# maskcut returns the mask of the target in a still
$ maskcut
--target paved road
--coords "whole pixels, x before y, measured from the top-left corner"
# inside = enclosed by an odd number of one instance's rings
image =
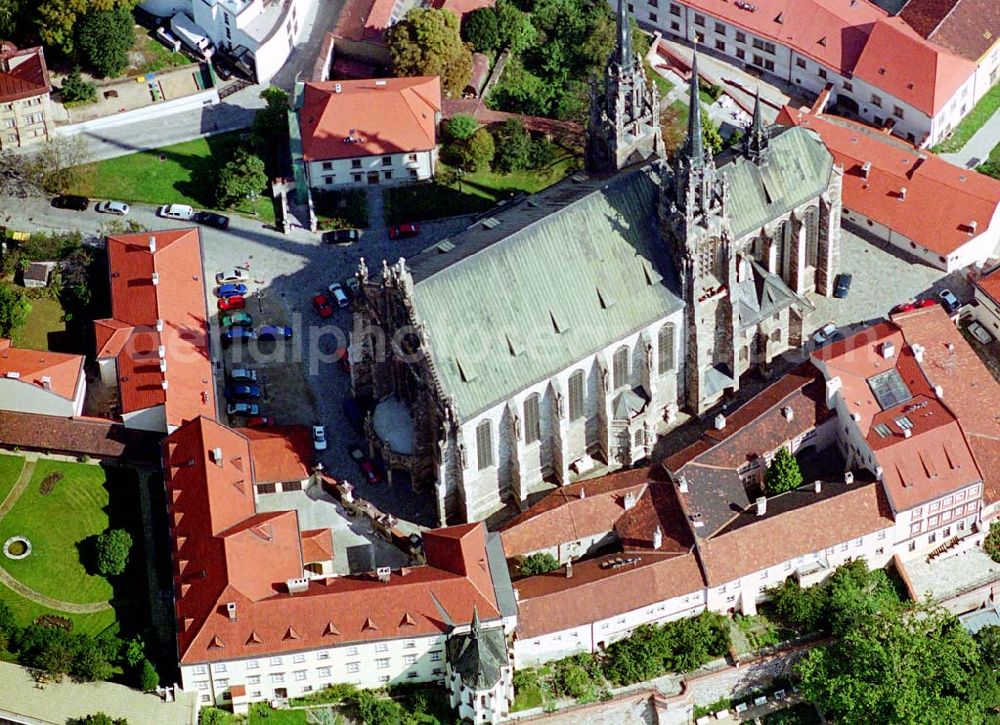
[[[954,164],[965,167],[973,167],[985,161],[996,146],[1000,144],[1000,112],[996,112],[969,140],[958,152],[953,153],[941,154],[942,157]]]

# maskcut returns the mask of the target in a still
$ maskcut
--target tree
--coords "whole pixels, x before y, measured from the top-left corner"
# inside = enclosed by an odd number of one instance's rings
[[[112,667],[106,658],[105,654],[92,638],[85,635],[76,635],[73,640],[72,646],[73,656],[70,672],[77,680],[88,682],[108,680],[112,674]]]
[[[277,139],[287,138],[288,132],[288,116],[289,104],[288,93],[275,86],[270,86],[262,91],[258,96],[266,102],[265,107],[257,111],[251,126],[251,133],[266,143],[270,143]]]
[[[96,101],[96,89],[94,84],[83,80],[79,66],[75,66],[72,71],[68,74],[60,90],[60,92],[63,102],[72,103],[77,103],[92,102]]]
[[[460,39],[458,17],[449,10],[416,7],[408,11],[402,20],[391,27],[388,32],[388,41],[394,74],[399,77],[427,75],[440,77],[445,97],[458,97],[468,82],[472,71],[471,49]]]
[[[31,155],[16,157],[15,172],[19,183],[34,193],[52,194],[64,192],[76,185],[87,170],[84,165],[91,161],[91,154],[82,135],[73,136],[56,136],[32,147]]]
[[[479,128],[466,143],[468,151],[468,162],[467,169],[473,171],[482,171],[489,170],[490,166],[495,154],[495,144],[492,136],[486,128]]]
[[[224,166],[219,175],[216,193],[220,205],[228,207],[246,198],[254,200],[267,185],[267,177],[263,160],[258,156],[240,148],[236,152],[233,158]]]
[[[128,720],[124,718],[114,718],[102,712],[98,712],[78,719],[74,721],[76,725],[128,725]]]
[[[97,566],[99,573],[103,576],[115,576],[123,573],[127,565],[130,551],[133,541],[131,535],[123,529],[112,529],[104,532],[97,538]]]
[[[126,664],[130,667],[137,667],[145,658],[145,645],[143,640],[139,637],[135,637],[127,642],[125,649],[124,657]]]
[[[500,45],[507,48],[513,54],[519,54],[536,40],[538,32],[532,23],[530,16],[515,6],[511,0],[497,0],[493,10],[496,14],[500,36]]]
[[[18,631],[18,627],[15,620],[13,612],[6,603],[0,601],[0,652],[7,650],[11,645]]]
[[[812,632],[825,628],[826,622],[825,616],[828,599],[825,587],[819,584],[804,589],[792,578],[788,578],[779,586],[768,590],[768,597],[779,617],[801,631]]]
[[[708,114],[704,112],[701,115],[702,133],[704,145],[711,150],[713,154],[717,154],[722,150],[724,143],[719,130],[711,120]]]
[[[501,173],[507,174],[530,168],[532,159],[532,142],[530,134],[526,131],[520,118],[515,117],[505,121],[493,131],[495,141],[496,153],[494,159],[494,168]]]
[[[156,689],[159,685],[159,676],[153,664],[148,659],[144,659],[140,670],[139,683],[139,688],[145,692],[150,692]]]
[[[466,15],[462,23],[461,30],[462,38],[473,46],[475,50],[485,53],[492,53],[497,51],[501,48],[502,38],[498,15],[492,7],[482,7]]]
[[[134,20],[130,8],[120,7],[112,10],[95,10],[84,15],[77,32],[79,46],[90,67],[101,77],[113,77],[119,75],[127,66],[129,61],[128,54],[135,41]]]
[[[777,495],[794,489],[803,484],[803,478],[797,461],[787,448],[782,447],[777,452],[774,458],[768,467],[765,476],[765,489],[768,495]]]
[[[446,133],[448,137],[454,140],[463,141],[471,138],[479,128],[479,124],[474,117],[467,114],[457,114],[448,120],[445,126]]]
[[[1000,521],[991,523],[989,531],[983,542],[983,547],[986,553],[996,562],[1000,562]],[[3,328],[0,328],[1,333]]]
[[[982,628],[973,636],[979,648],[981,657],[985,666],[995,669],[1000,667],[1000,626],[991,625]]]
[[[0,282],[0,337],[10,338],[13,332],[25,324],[32,308],[24,292],[6,283]]]
[[[519,569],[521,575],[526,577],[539,575],[551,572],[561,567],[558,561],[552,554],[545,552],[538,552],[527,556],[521,563]]]

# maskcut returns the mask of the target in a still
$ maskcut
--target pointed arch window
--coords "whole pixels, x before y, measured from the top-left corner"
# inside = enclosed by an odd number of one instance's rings
[[[661,376],[675,370],[675,351],[674,347],[675,329],[674,324],[668,322],[661,327],[658,334],[658,371]]]
[[[623,345],[615,351],[613,359],[613,385],[615,389],[623,387],[628,383],[629,377],[629,351],[628,347]]]
[[[478,470],[485,470],[493,465],[492,429],[490,421],[484,419],[477,427],[476,433],[477,441]]]

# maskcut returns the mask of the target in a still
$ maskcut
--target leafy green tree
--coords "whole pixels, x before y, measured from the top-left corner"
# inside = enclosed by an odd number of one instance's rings
[[[446,122],[445,128],[447,136],[454,140],[463,141],[469,139],[475,134],[479,127],[478,121],[473,117],[467,114],[457,114]]]
[[[647,680],[664,674],[666,660],[671,655],[670,644],[663,628],[652,625],[641,625],[627,638],[613,643],[608,647],[605,669],[606,676],[614,683],[625,684]]]
[[[137,667],[145,658],[145,642],[139,637],[135,637],[129,640],[125,647],[124,657],[126,664],[130,667]]]
[[[109,679],[112,674],[112,667],[101,648],[96,646],[93,639],[85,635],[78,635],[74,637],[72,647],[73,655],[70,673],[79,681],[101,681]]]
[[[665,633],[671,654],[667,659],[667,667],[673,671],[682,672],[694,670],[713,658],[725,655],[730,645],[728,623],[725,617],[713,612],[706,611],[695,617],[678,620],[665,625]]]
[[[480,128],[466,141],[468,155],[467,169],[473,171],[484,171],[489,169],[495,154],[495,144],[492,136],[486,128]]]
[[[101,77],[113,77],[118,75],[128,66],[128,54],[135,41],[134,20],[130,8],[120,7],[113,10],[95,10],[84,15],[77,31],[79,47],[91,68]]]
[[[709,115],[703,111],[701,115],[703,142],[705,146],[711,150],[713,154],[719,154],[723,148],[724,141],[718,129],[709,117]]]
[[[500,34],[500,47],[506,47],[511,53],[518,54],[535,42],[538,32],[532,23],[530,15],[522,11],[510,0],[497,0],[493,10],[497,16],[498,26]]]
[[[75,723],[79,725],[128,725],[128,720],[124,718],[114,718],[102,712],[98,712],[76,720]]]
[[[75,136],[59,136],[51,137],[44,142],[33,146],[31,155],[19,157],[18,171],[23,182],[42,193],[62,193],[75,186],[88,170],[84,165],[92,160],[89,150],[81,135]]]
[[[983,542],[983,547],[986,553],[996,562],[1000,562],[1000,522],[994,522],[990,524],[989,531]],[[0,334],[3,330],[2,325],[0,327]]]
[[[267,176],[263,159],[241,148],[236,151],[233,158],[224,166],[219,175],[217,189],[217,199],[222,206],[230,206],[244,199],[254,200],[263,190],[267,183]]]
[[[493,7],[484,7],[475,10],[465,16],[461,28],[462,38],[473,46],[475,50],[485,53],[493,53],[500,49],[502,39],[498,16]]]
[[[153,664],[148,659],[144,659],[140,670],[139,681],[139,688],[145,692],[150,692],[156,689],[159,685],[159,676]]]
[[[1000,626],[995,626],[991,625],[981,629],[973,636],[979,648],[981,657],[985,666],[995,669],[1000,667]]]
[[[32,308],[24,292],[8,284],[0,282],[0,337],[9,338],[13,332],[25,324]]]
[[[836,635],[840,636],[850,628],[853,623],[871,616],[875,613],[898,608],[900,601],[900,597],[883,569],[870,570],[864,560],[860,559],[840,566],[831,576],[826,585],[828,599],[827,616],[831,631]]]
[[[574,698],[581,698],[589,694],[593,688],[593,684],[590,675],[585,668],[578,664],[570,663],[565,666],[558,668],[555,679],[555,685],[562,694]]]
[[[828,599],[825,588],[822,584],[803,589],[795,579],[788,578],[779,586],[768,590],[768,597],[779,617],[801,631],[808,632],[818,631],[826,627],[825,617]]]
[[[794,489],[803,484],[803,477],[796,458],[783,446],[776,453],[765,474],[765,489],[768,495],[777,495]]]
[[[268,86],[258,96],[266,102],[265,107],[257,111],[251,126],[251,133],[263,143],[268,144],[288,136],[288,121],[289,99],[288,93],[275,86]]]
[[[117,576],[124,572],[128,562],[129,555],[133,542],[131,535],[123,529],[112,529],[104,532],[98,536],[96,548],[97,552],[97,566],[99,573],[103,576]]]
[[[551,572],[559,568],[559,562],[553,555],[547,552],[538,552],[527,556],[520,564],[519,571],[522,576],[534,576]]]
[[[494,159],[494,168],[501,173],[507,174],[531,168],[532,162],[532,142],[530,134],[526,131],[520,118],[515,117],[505,121],[493,130],[496,152]]]
[[[228,725],[236,721],[236,719],[233,714],[225,710],[214,707],[202,707],[199,712],[199,725]]]
[[[449,10],[417,7],[408,11],[402,20],[391,27],[388,33],[388,41],[394,74],[399,77],[427,75],[440,77],[445,97],[458,97],[470,78],[472,69],[471,50],[460,38],[458,17]]]
[[[72,71],[68,74],[60,90],[61,97],[64,102],[77,103],[96,101],[96,89],[94,84],[83,80],[79,66],[75,66]]]
[[[13,612],[6,603],[0,601],[0,652],[8,649],[13,641],[19,629],[16,623]]]

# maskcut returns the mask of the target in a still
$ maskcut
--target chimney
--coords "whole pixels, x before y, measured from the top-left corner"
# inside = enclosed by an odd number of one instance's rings
[[[334,92],[338,94],[342,93],[342,85],[339,83],[335,83],[334,88]]]
[[[838,375],[826,381],[826,400],[828,404],[832,404],[833,396],[841,389],[842,382]]]
[[[158,332],[162,332],[164,328],[164,323],[162,319],[157,319],[156,322],[156,331]]]
[[[846,471],[844,474],[844,480],[845,484],[853,484],[854,480],[854,475],[852,471]]]
[[[818,494],[822,492],[822,484],[821,480],[815,480],[814,483],[814,492]]]
[[[680,493],[688,493],[688,481],[685,474],[681,474],[678,480],[678,485]]]
[[[915,360],[918,364],[923,362],[924,347],[917,343],[911,344],[911,351],[913,355]]]
[[[904,428],[903,430],[903,434],[904,438],[908,439],[911,438],[912,434],[912,430],[909,428]]]
[[[635,495],[631,490],[625,494],[623,500],[624,510],[628,511],[635,507],[636,499]]]
[[[940,399],[943,397],[943,390],[942,386],[938,385],[935,385],[933,389],[936,396]]]
[[[861,414],[859,412],[855,411],[851,413],[851,419],[856,422],[860,422],[861,418]]]
[[[51,376],[41,376],[41,384],[44,390],[52,390],[51,381]]]
[[[309,579],[305,578],[292,578],[287,580],[286,581],[286,585],[290,594],[294,594],[306,592],[308,589]]]
[[[391,573],[391,568],[383,566],[376,569],[376,575],[379,581],[384,583],[389,582]]]
[[[867,180],[871,169],[872,165],[870,161],[866,161],[861,167],[862,177]]]
[[[789,406],[782,407],[782,415],[786,421],[791,422],[794,420],[794,413],[793,409]]]
[[[226,608],[230,623],[231,622],[237,622],[237,606],[235,602],[229,602],[226,604]]]
[[[582,500],[586,498],[585,488],[581,487],[578,494],[578,498]]]
[[[877,479],[877,480],[881,481],[883,476],[883,468],[880,466],[876,466],[875,471],[875,475]]]
[[[519,589],[515,588],[514,587],[513,590],[515,602],[519,601],[520,599],[520,594]]]
[[[978,225],[977,221],[973,220],[968,223],[969,232],[970,236],[975,235]]]
[[[726,418],[724,414],[720,413],[715,416],[714,422],[714,426],[715,430],[721,430],[725,429],[726,425]]]
[[[375,86],[378,87],[386,87],[387,83],[386,80],[376,80],[375,82]]]
[[[164,391],[168,390],[169,386],[169,382],[167,380],[163,380],[161,383],[161,387]]]
[[[160,359],[159,364],[159,366],[161,373],[166,373],[167,369],[167,361],[164,359]]]
[[[150,253],[156,253],[156,237],[152,235],[149,237],[148,244]]]
[[[158,285],[159,281],[159,276],[157,272],[153,272],[151,278],[152,283],[154,286]]]
[[[566,562],[565,569],[565,576],[568,580],[573,577],[573,565],[571,560]]]
[[[161,359],[165,359],[165,346],[163,345],[159,345],[158,348],[158,357]]]
[[[907,187],[901,187],[898,196],[899,201],[905,201],[907,191]]]
[[[223,455],[221,447],[216,447],[211,450],[211,460],[218,465],[222,467],[223,461]]]
[[[766,503],[767,499],[763,496],[761,496],[756,499],[756,516],[762,516],[766,514],[767,507]]]
[[[894,343],[891,341],[884,341],[879,347],[879,353],[881,357],[885,359],[889,359],[893,357],[895,352],[894,347]]]
[[[663,534],[661,529],[658,525],[653,532],[652,539],[652,545],[654,550],[659,550],[662,546],[663,540]]]

